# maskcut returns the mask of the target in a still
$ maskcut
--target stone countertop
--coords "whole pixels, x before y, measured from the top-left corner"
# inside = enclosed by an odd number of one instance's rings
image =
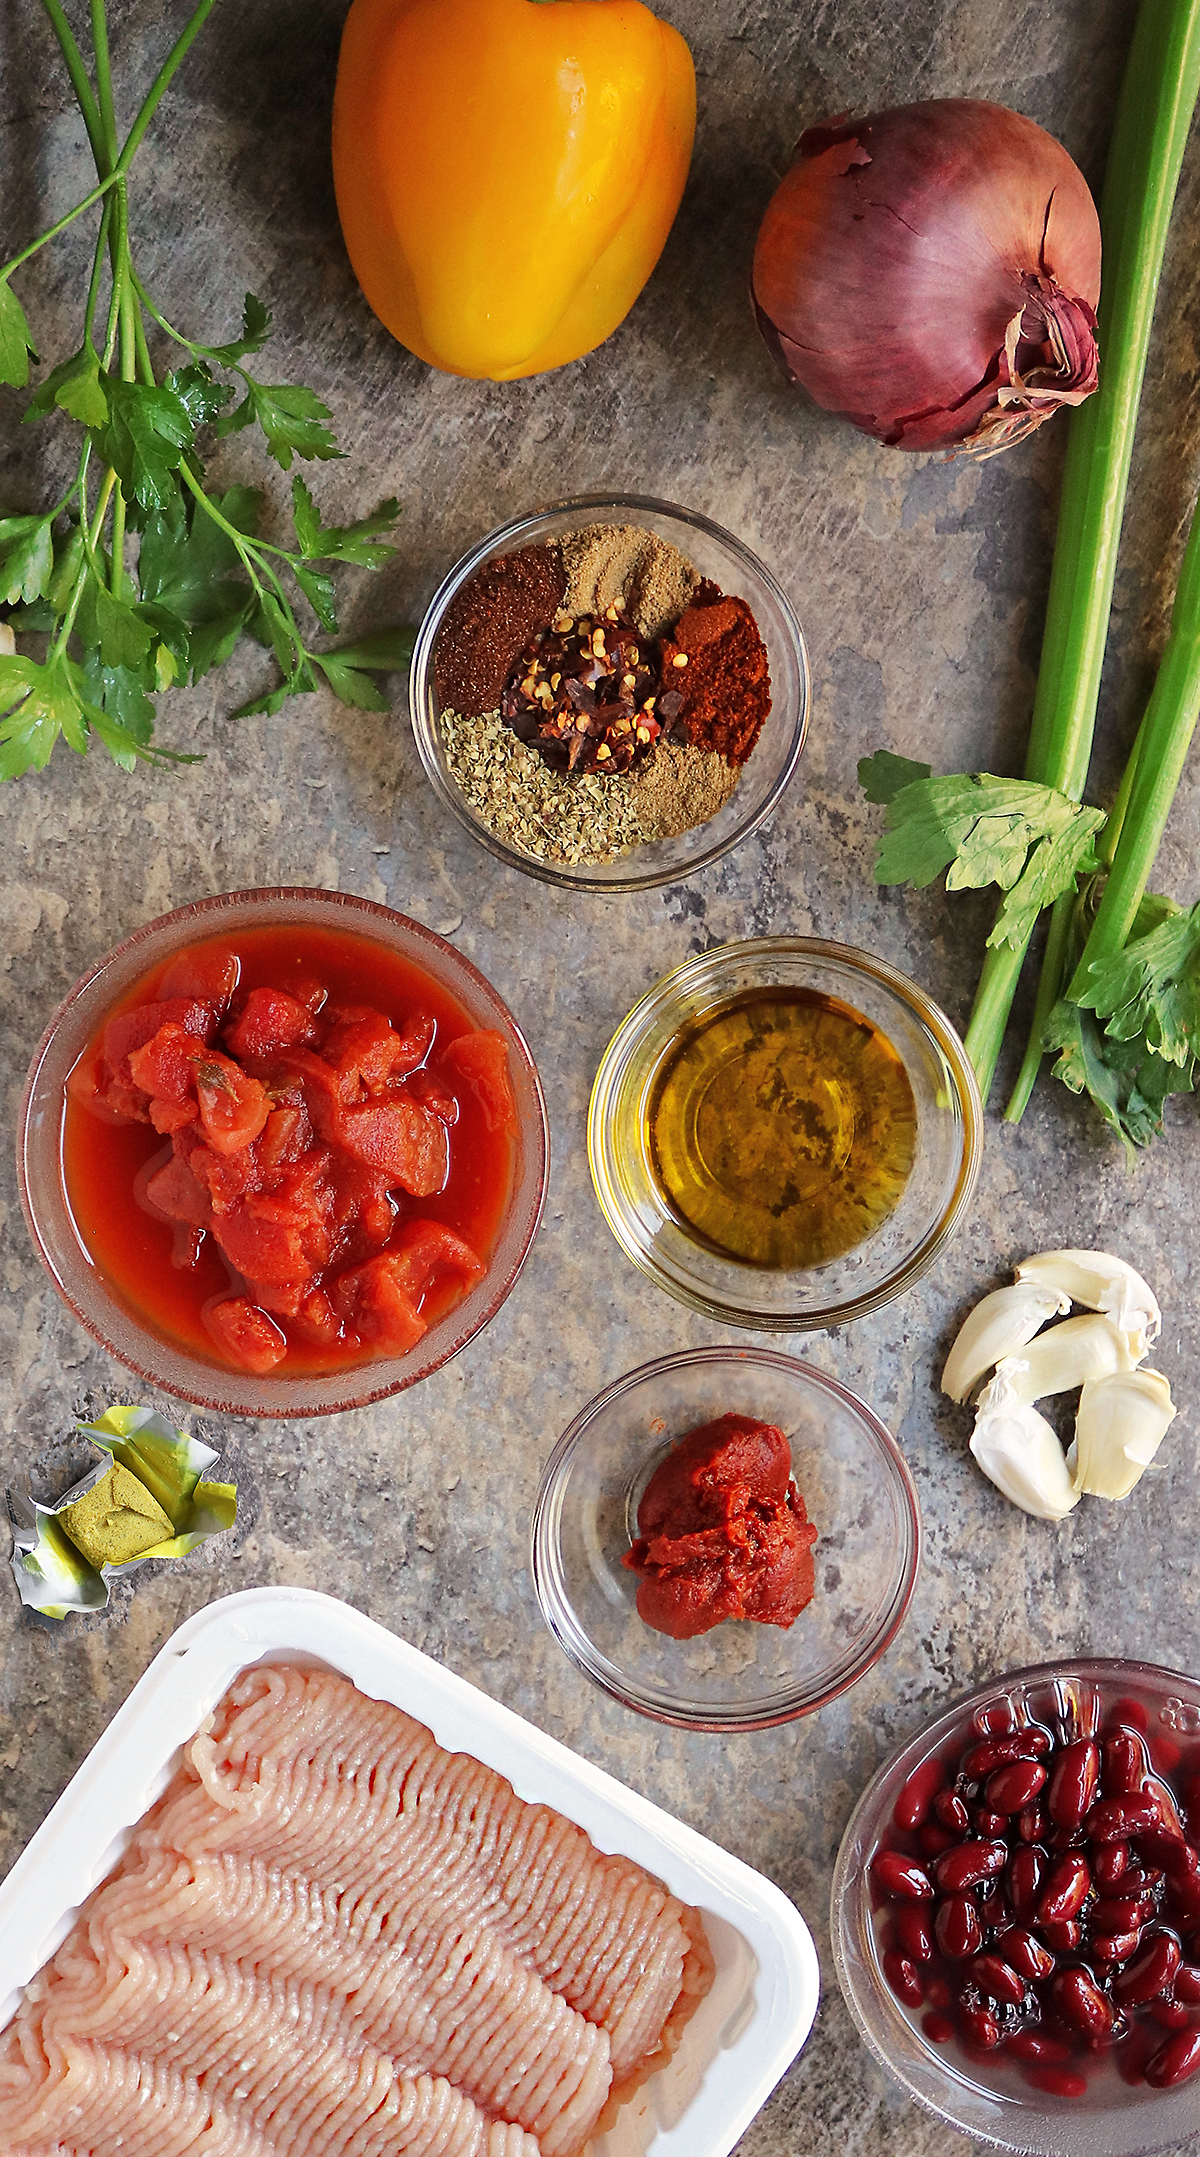
[[[360,513],[390,492],[403,503],[400,554],[380,576],[353,583],[348,627],[417,616],[448,566],[487,526],[569,492],[623,488],[671,497],[723,521],[764,556],[790,591],[809,636],[815,690],[800,776],[767,830],[693,882],[632,898],[573,897],[501,869],[440,810],[420,772],[398,691],[394,715],[356,714],[322,693],[235,726],[223,715],[269,676],[257,657],[171,701],[162,738],[205,754],[195,767],[121,774],[97,751],[82,763],[60,744],[49,769],[0,791],[0,1052],[10,1133],[29,1056],[50,1013],[82,970],[143,920],[208,893],[276,881],[338,887],[385,902],[441,931],[497,984],[534,1047],[548,1098],[555,1156],[545,1223],[520,1283],[489,1330],[416,1391],[361,1413],[304,1426],[193,1419],[241,1486],[236,1533],[116,1590],[108,1614],[47,1631],[0,1581],[0,1868],[11,1862],[172,1628],[218,1594],[270,1581],[335,1591],[765,1871],[793,1897],[815,1931],[826,1988],[812,2040],[740,2145],[748,2157],[923,2157],[969,2146],[904,2100],[859,2044],[833,1979],[826,1918],[831,1865],[849,1809],[883,1755],[959,1691],[1005,1668],[1067,1651],[1131,1654],[1194,1667],[1200,1648],[1194,1408],[1200,1347],[1191,1294],[1200,1133],[1192,1106],[1172,1104],[1169,1137],[1132,1171],[1086,1109],[1046,1078],[1019,1130],[989,1117],[982,1183],[968,1224],[921,1287],[868,1321],[784,1343],[865,1396],[893,1428],[914,1470],[926,1521],[925,1561],[908,1621],[881,1664],[819,1717],[730,1741],[650,1726],[579,1679],[539,1622],[526,1564],[529,1508],[557,1433],[594,1391],[651,1354],[732,1337],[653,1291],[622,1259],[592,1200],[583,1141],[588,1086],[610,1031],[651,982],[688,954],[725,939],[783,930],[859,942],[912,974],[964,1024],[990,908],[987,899],[879,891],[870,872],[880,817],[856,791],[856,758],[881,744],[945,768],[1019,769],[1034,682],[1065,430],[1060,423],[985,465],[887,453],[786,394],[759,344],[745,299],[755,226],[801,126],[834,111],[963,92],[1012,103],[1055,131],[1096,181],[1134,11],[1128,0],[1057,0],[1000,14],[981,0],[845,0],[837,8],[759,0],[674,0],[700,70],[700,123],[692,182],[660,267],[628,321],[599,353],[552,376],[500,387],[434,376],[391,341],[361,301],[339,241],[326,139],[343,0],[222,0],[167,100],[134,174],[133,221],[145,274],[167,311],[205,335],[230,335],[248,287],[276,311],[270,378],[309,380],[334,410],[347,461],[313,469],[326,515]],[[981,1479],[967,1453],[967,1419],[937,1394],[939,1362],[962,1314],[1028,1250],[1066,1244],[1107,1246],[1145,1270],[1166,1311],[1161,1363],[1183,1408],[1156,1468],[1125,1507],[1086,1504],[1060,1527],[1026,1518]],[[1192,238],[1200,205],[1200,144],[1192,143],[1163,281],[1106,667],[1094,779],[1111,787],[1161,647],[1200,441],[1200,280]],[[4,1379],[0,1481],[59,1491],[76,1463],[71,1421],[138,1391],[59,1304],[28,1244],[7,1146],[0,1162]],[[0,13],[4,224],[9,252],[86,189],[86,145],[41,14],[29,1]],[[0,504],[34,507],[68,471],[65,428],[20,431],[18,399],[2,391]],[[20,284],[43,352],[74,350],[80,253],[70,241]],[[112,12],[119,90],[127,109],[167,43],[158,0],[123,0]],[[1155,880],[1191,901],[1200,787],[1183,784]],[[287,500],[282,477],[239,436],[220,465]]]

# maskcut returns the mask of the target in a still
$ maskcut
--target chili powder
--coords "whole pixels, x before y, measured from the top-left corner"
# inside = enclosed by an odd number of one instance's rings
[[[772,704],[767,650],[749,605],[740,598],[726,596],[707,579],[663,646],[663,682],[683,694],[683,702],[672,731],[683,732],[694,747],[720,753],[732,765],[741,766],[751,754]]]

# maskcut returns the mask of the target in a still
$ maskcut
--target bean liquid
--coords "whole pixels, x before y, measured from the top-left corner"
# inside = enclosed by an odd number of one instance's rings
[[[895,1211],[911,1172],[917,1147],[917,1106],[902,1060],[885,1036],[859,1012],[809,989],[780,987],[745,992],[682,1030],[653,1085],[645,1136],[653,1174],[673,1215],[699,1242],[736,1261],[779,1270],[808,1268],[842,1256],[862,1243]]]

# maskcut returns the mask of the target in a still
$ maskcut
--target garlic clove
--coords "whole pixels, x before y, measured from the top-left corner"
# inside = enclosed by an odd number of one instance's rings
[[[1075,1442],[1068,1457],[1075,1490],[1116,1500],[1126,1499],[1153,1457],[1177,1412],[1167,1379],[1157,1371],[1136,1369],[1111,1374],[1083,1385],[1076,1424]]]
[[[1136,1361],[1128,1337],[1108,1318],[1095,1313],[1067,1319],[1030,1341],[1020,1353],[1000,1360],[995,1377],[1003,1382],[1006,1400],[1028,1403],[1076,1388],[1088,1382],[1133,1369]]]
[[[941,1390],[958,1403],[967,1399],[982,1378],[999,1362],[1030,1343],[1048,1319],[1069,1311],[1071,1299],[1065,1291],[1031,1280],[1003,1287],[983,1297],[966,1318],[951,1348],[941,1378]]]
[[[1124,1261],[1108,1253],[1076,1250],[1062,1250],[1032,1255],[1015,1268],[1017,1281],[1036,1281],[1047,1287],[1057,1287],[1091,1310],[1105,1314],[1128,1339],[1134,1363],[1142,1361],[1161,1332],[1161,1312],[1157,1300],[1142,1276]]]
[[[980,1468],[1009,1500],[1036,1517],[1059,1521],[1078,1504],[1080,1493],[1074,1489],[1060,1442],[1049,1423],[1028,1403],[988,1402],[989,1387],[982,1397],[969,1447]]]

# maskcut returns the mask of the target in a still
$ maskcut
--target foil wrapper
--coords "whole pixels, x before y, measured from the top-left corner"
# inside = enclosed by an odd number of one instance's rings
[[[236,1522],[237,1486],[206,1481],[203,1473],[220,1457],[212,1449],[173,1426],[160,1413],[144,1407],[117,1405],[95,1421],[76,1426],[101,1455],[94,1468],[50,1507],[19,1492],[8,1492],[14,1542],[11,1566],[22,1602],[50,1618],[63,1619],[72,1611],[102,1610],[109,1601],[111,1581],[125,1577],[152,1558],[179,1558]],[[125,1562],[95,1568],[71,1541],[58,1517],[90,1492],[110,1471],[114,1460],[132,1474],[160,1505],[175,1533]]]

